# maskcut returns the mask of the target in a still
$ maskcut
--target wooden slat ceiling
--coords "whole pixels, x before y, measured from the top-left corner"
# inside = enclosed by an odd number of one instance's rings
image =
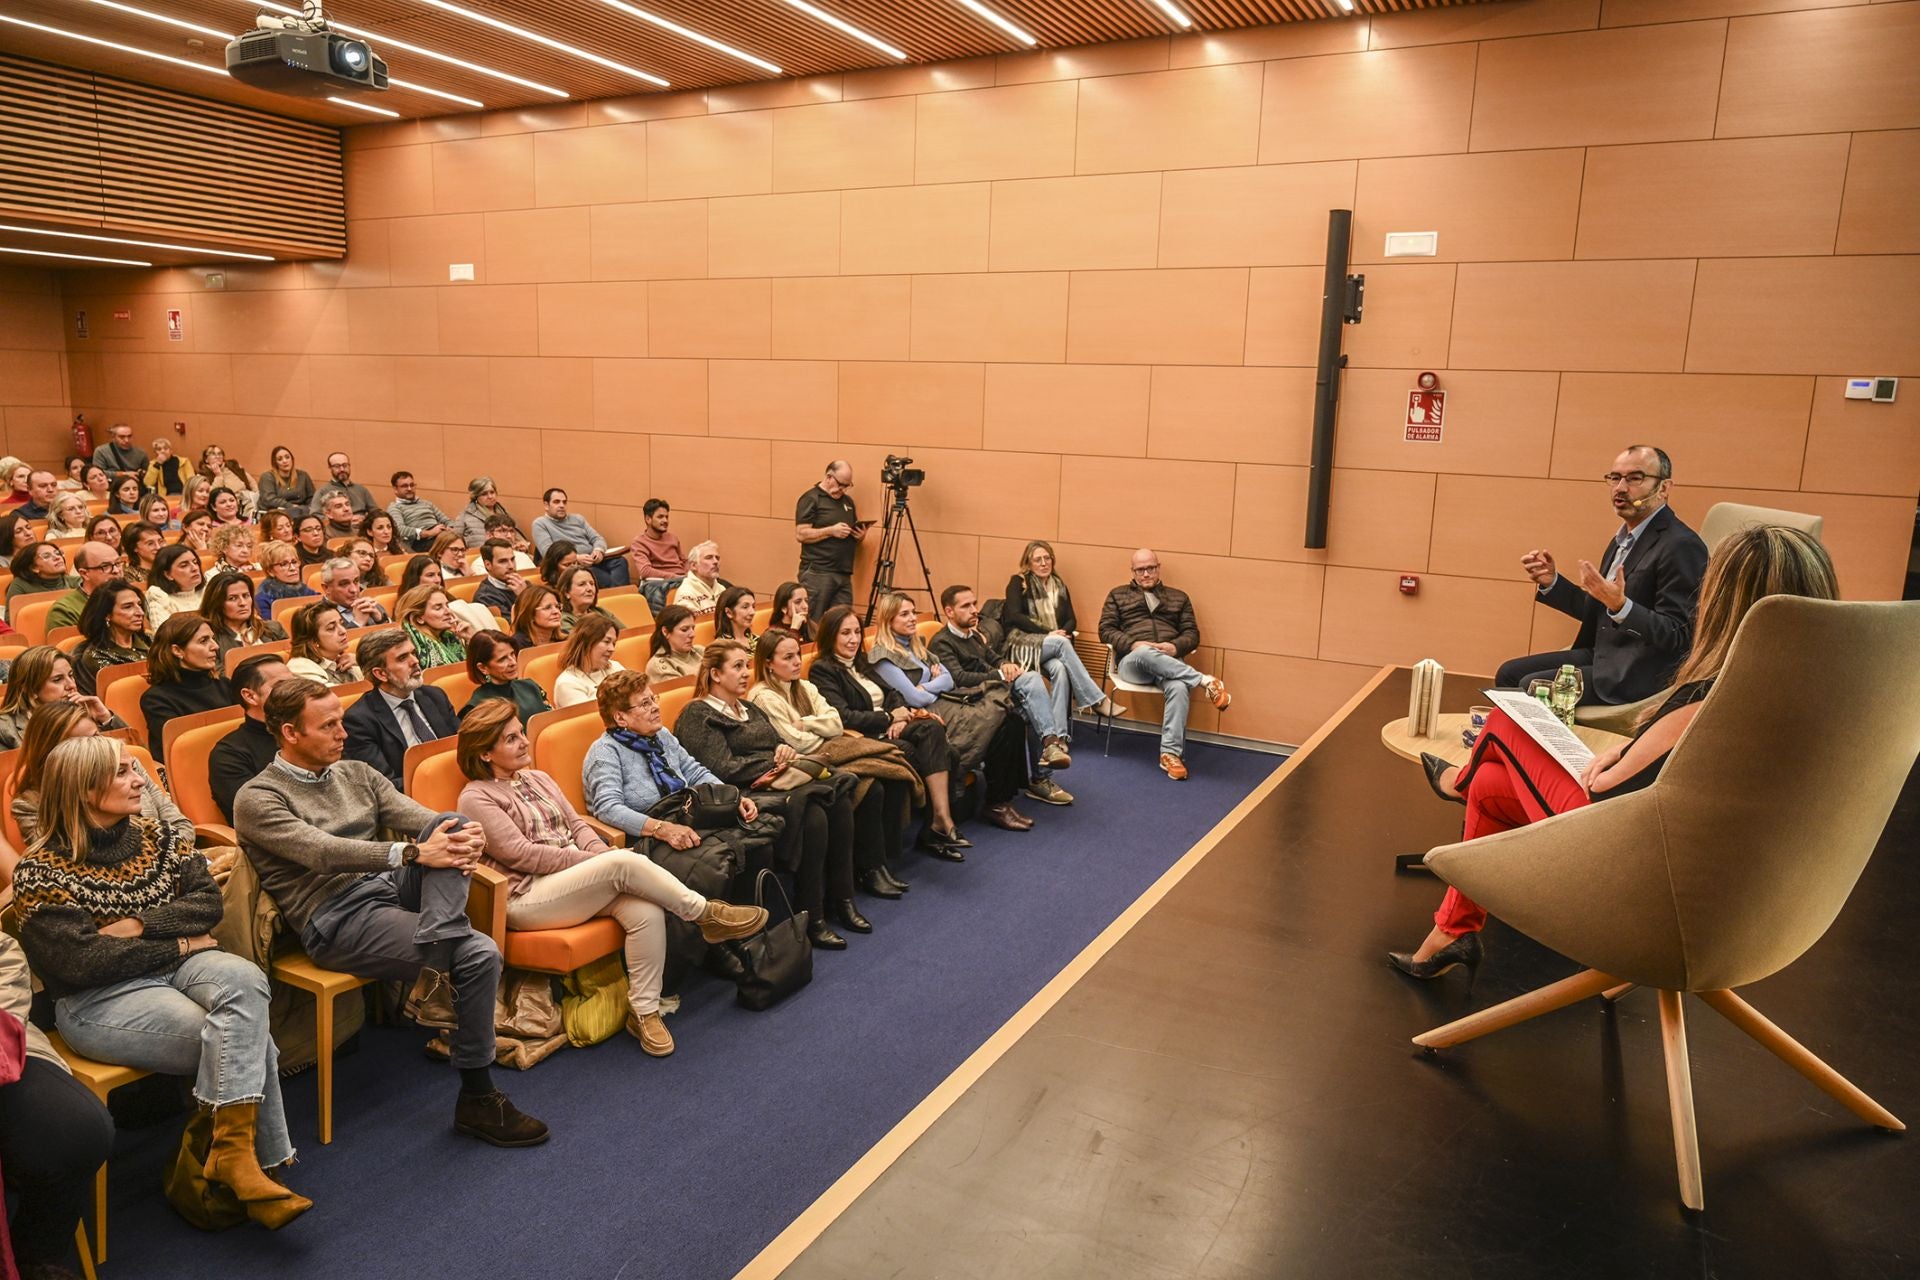
[[[398,49],[394,39],[452,55],[562,91],[570,99],[617,97],[662,90],[633,76],[531,42],[420,0],[341,0],[326,7],[329,19],[365,29],[395,78],[471,99],[490,109],[554,104],[562,98]],[[624,13],[604,0],[458,0],[462,6],[662,78],[675,90],[707,88],[773,78],[770,72]],[[2,0],[0,14],[222,69],[224,39],[247,29],[264,6],[252,0],[114,0],[114,8],[94,0]],[[631,0],[636,6],[775,64],[783,77],[800,77],[895,65],[901,62],[781,0]],[[323,101],[274,96],[207,73],[0,22],[0,50],[308,119],[344,125],[369,123],[376,117]],[[810,0],[815,6],[904,51],[912,63],[1027,51],[1021,43],[956,0]],[[982,0],[989,8],[1033,34],[1042,50],[1173,34],[1182,30],[1150,0]],[[1376,13],[1444,7],[1482,0],[1353,0],[1354,15],[1344,14],[1339,0],[1174,0],[1201,32],[1309,20],[1341,21]],[[406,117],[446,115],[474,108],[397,86],[365,100]],[[141,10],[207,29],[198,33],[129,11]]]

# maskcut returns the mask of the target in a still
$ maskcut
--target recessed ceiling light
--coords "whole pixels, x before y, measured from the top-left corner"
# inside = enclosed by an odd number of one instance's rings
[[[145,261],[122,259],[0,246],[0,253],[4,253],[115,265],[123,265],[141,267],[152,267],[153,263]]]
[[[6,224],[0,224],[0,232],[44,236],[104,243],[163,249],[200,254],[207,254],[220,259],[234,258],[267,262],[276,261],[272,256],[226,249],[219,249],[85,233],[61,231]]]
[[[1350,13],[1355,12],[1355,7],[1354,0],[1337,0],[1343,12]]]
[[[564,90],[419,46],[378,32],[329,19],[329,26],[339,31],[354,35],[480,74],[515,84],[560,99],[568,99],[571,95]],[[301,10],[270,0],[238,0],[247,7],[268,10],[295,17],[301,16]]]
[[[789,5],[899,60],[908,60],[909,54],[881,40],[804,0],[785,0]]]
[[[1170,20],[1183,29],[1192,27],[1193,23],[1191,18],[1170,0],[1153,0],[1154,5]]]
[[[395,119],[401,118],[400,113],[389,109],[375,106],[336,96],[327,96],[325,101],[335,104]]]
[[[1037,38],[1011,22],[1007,19],[975,0],[958,0],[959,3],[1017,40],[1031,47],[1039,43]]]
[[[390,77],[388,82],[390,87],[433,96],[462,104],[477,109],[484,109],[486,104],[477,100],[394,77]]]
[[[226,76],[225,68],[158,53],[136,47],[6,15],[0,13],[0,21],[21,27],[134,55],[164,62],[181,67],[211,74]]]
[[[619,0],[601,0],[611,7],[762,69],[773,75],[783,74],[781,68],[773,63],[690,29],[667,19]],[[427,3],[442,3],[444,0],[423,0]]]
[[[215,38],[224,43],[232,38],[232,33],[156,13],[114,0],[86,0],[90,3]]]
[[[508,33],[530,42],[544,46],[653,84],[661,88],[669,87],[669,82],[662,78],[555,39],[444,0],[419,0],[419,2]]]

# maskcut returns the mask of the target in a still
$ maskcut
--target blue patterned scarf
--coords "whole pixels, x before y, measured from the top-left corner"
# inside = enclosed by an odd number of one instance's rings
[[[661,796],[668,796],[686,787],[687,783],[675,773],[667,762],[663,748],[655,737],[644,736],[622,726],[608,729],[608,736],[624,747],[641,755],[645,761]]]

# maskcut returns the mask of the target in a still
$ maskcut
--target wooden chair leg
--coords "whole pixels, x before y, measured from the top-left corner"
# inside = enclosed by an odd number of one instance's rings
[[[1609,989],[1601,993],[1603,1000],[1612,1003],[1617,1001],[1634,989],[1637,984],[1629,983],[1624,983],[1618,986]]]
[[[94,1234],[95,1242],[95,1260],[102,1265],[107,1261],[107,1189],[106,1166],[104,1162],[96,1174],[95,1185],[96,1217]]]
[[[1684,1017],[1680,993],[1661,989],[1658,995],[1674,1144],[1681,1198],[1687,1209],[1703,1210],[1704,1200]]]
[[[1462,1043],[1570,1005],[1619,984],[1614,976],[1589,969],[1558,982],[1416,1036],[1413,1042],[1423,1048],[1438,1049]]]
[[[316,1052],[320,1142],[330,1145],[332,1137],[334,1002],[332,995],[324,991],[314,993],[315,1002]]]
[[[76,1223],[75,1234],[75,1243],[85,1280],[97,1280],[93,1253],[88,1238],[84,1222]]]
[[[1903,1122],[1731,991],[1723,990],[1696,992],[1704,1002],[1866,1122],[1893,1131],[1905,1131]]]

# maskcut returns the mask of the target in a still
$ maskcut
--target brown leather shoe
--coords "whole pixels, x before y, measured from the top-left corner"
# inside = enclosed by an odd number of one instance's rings
[[[984,817],[992,824],[1010,831],[1026,831],[1034,826],[1033,820],[1015,810],[1010,801],[984,809]]]
[[[710,944],[749,937],[761,931],[767,923],[769,913],[765,908],[735,905],[716,899],[709,899],[706,908],[697,920],[703,939]],[[667,1052],[671,1052],[671,1039],[667,1038]]]
[[[1182,781],[1188,779],[1188,771],[1181,757],[1168,753],[1162,753],[1159,757],[1159,766],[1171,780]]]
[[[1042,768],[1052,770],[1069,768],[1072,763],[1068,747],[1065,740],[1057,735],[1047,739],[1042,750],[1039,763]]]
[[[502,1147],[527,1147],[545,1143],[550,1136],[547,1125],[518,1110],[503,1092],[497,1089],[485,1094],[461,1094],[456,1103],[454,1127],[457,1132]]]
[[[1217,709],[1223,710],[1228,708],[1232,701],[1232,697],[1225,687],[1224,682],[1218,679],[1209,679],[1204,686],[1204,690],[1208,698]]]
[[[662,1057],[671,1055],[675,1049],[673,1038],[667,1029],[661,1016],[657,1013],[637,1015],[629,1009],[626,1020],[626,1030],[640,1042],[644,1052],[651,1056]]]

